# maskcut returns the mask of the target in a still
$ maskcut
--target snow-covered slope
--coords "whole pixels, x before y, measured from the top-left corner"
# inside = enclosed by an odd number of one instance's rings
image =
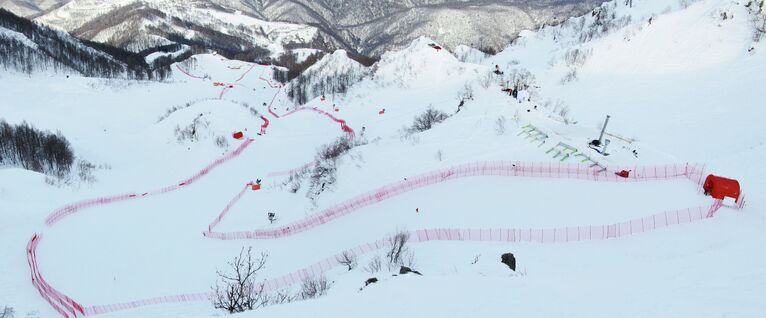
[[[310,45],[318,33],[315,27],[279,22],[268,22],[238,11],[216,6],[204,1],[192,1],[157,0],[147,1],[125,0],[116,1],[84,0],[71,2],[36,19],[37,21],[64,29],[85,38],[126,48],[137,52],[158,45],[164,45],[180,41],[184,44],[209,43],[214,49],[218,46],[233,49],[253,46],[268,49],[274,54],[283,53],[285,45]]]
[[[265,38],[273,43],[297,45],[322,49],[342,48],[358,53],[377,56],[388,50],[401,49],[420,36],[431,36],[451,50],[464,43],[487,50],[498,50],[514,39],[521,30],[534,29],[541,25],[554,24],[571,16],[580,15],[602,2],[598,0],[576,0],[536,1],[525,0],[501,1],[472,0],[468,1],[441,0],[417,1],[392,0],[378,1],[335,0],[279,0],[275,1],[189,0],[80,0],[75,1],[60,1],[61,8],[45,11],[39,20],[72,31],[94,31],[101,36],[92,35],[92,39],[120,46],[143,32],[135,32],[146,28],[151,33],[173,33],[180,28],[192,33],[204,28],[233,36],[238,39],[250,41]],[[0,6],[15,10],[23,16],[30,12],[13,3],[28,3],[30,7],[45,6],[53,0],[15,0]],[[187,22],[181,25],[171,23],[157,24],[167,17],[176,17]],[[157,39],[143,37],[137,41],[143,48]],[[235,32],[241,23],[250,28],[248,32]],[[77,30],[77,25],[90,25],[86,30]],[[148,8],[158,9],[161,13],[147,11]],[[166,39],[167,35],[154,34]]]
[[[396,275],[398,268],[366,271],[385,252],[376,250],[358,256],[358,266],[350,272],[341,266],[323,272],[333,286],[324,298],[270,306],[240,316],[277,316],[454,317],[503,315],[558,317],[761,317],[766,307],[761,297],[766,290],[766,273],[760,248],[765,238],[766,171],[758,166],[766,154],[764,135],[757,121],[764,116],[760,86],[766,66],[766,44],[752,42],[752,25],[743,3],[720,0],[701,0],[686,6],[659,0],[634,0],[632,9],[620,1],[607,3],[598,11],[556,27],[522,33],[522,37],[498,55],[474,59],[458,58],[430,38],[419,38],[400,51],[387,52],[363,79],[332,99],[317,96],[298,107],[285,94],[287,88],[271,80],[274,68],[206,54],[176,65],[170,82],[161,83],[2,74],[0,91],[15,91],[0,103],[0,116],[11,123],[30,122],[41,129],[60,130],[83,159],[112,168],[95,171],[96,182],[57,187],[46,184],[45,177],[15,168],[0,168],[0,253],[11,256],[0,259],[0,305],[14,306],[20,314],[38,310],[44,318],[58,315],[30,282],[26,245],[33,233],[41,234],[34,264],[52,287],[101,317],[208,317],[221,314],[206,299],[220,269],[245,246],[270,255],[258,280],[278,277],[291,293],[297,292],[303,274],[337,264],[332,255],[348,249],[362,248],[399,230],[446,229],[530,229],[505,235],[548,235],[544,241],[557,243],[476,241],[475,233],[495,235],[499,232],[420,232],[459,234],[464,241],[424,242],[410,245],[420,276]],[[746,195],[744,210],[729,202],[711,217],[679,225],[713,203],[694,182],[682,178],[629,182],[600,182],[567,178],[557,167],[579,167],[566,173],[579,177],[586,166],[629,167],[633,179],[645,174],[662,175],[667,164],[689,172],[686,162],[704,163],[708,172],[738,179]],[[325,180],[313,163],[318,148],[352,132],[357,145],[332,162],[317,165],[335,171],[335,180],[318,185],[312,179]],[[607,114],[612,116],[607,128],[610,156],[602,156],[586,144],[600,133],[599,124]],[[431,108],[448,117],[428,130],[413,132],[413,120]],[[457,178],[455,174],[489,170],[487,165],[460,165],[506,160],[506,175]],[[348,57],[340,50],[314,66],[325,75],[344,67]],[[74,201],[120,194],[119,201],[97,200],[88,208],[59,209],[61,218],[46,219],[51,212]],[[520,102],[501,90],[515,84],[530,95]],[[516,254],[517,272],[500,263],[501,253]],[[610,240],[589,240],[594,229],[612,229]],[[255,192],[245,185],[260,178],[263,187]],[[308,218],[310,227],[286,229]],[[601,227],[629,220],[639,220],[625,226]],[[278,214],[275,224],[266,219],[268,211]],[[523,177],[520,167],[537,167]],[[236,131],[245,133],[242,140],[231,138]],[[564,144],[577,150],[564,156]],[[276,233],[281,237],[264,239],[264,233]],[[379,282],[362,288],[371,276]],[[620,180],[610,171],[603,177]],[[562,178],[538,178],[549,173]]]
[[[0,6],[19,15],[27,17],[33,17],[44,13],[60,6],[69,1],[70,0],[0,0]]]
[[[370,73],[369,69],[358,62],[350,58],[345,50],[339,50],[331,54],[326,55],[320,60],[300,74],[299,76],[291,81],[287,91],[289,96],[295,100],[298,104],[303,104],[309,100],[322,96],[329,97],[334,100],[334,94],[344,94],[348,88],[359,81]]]

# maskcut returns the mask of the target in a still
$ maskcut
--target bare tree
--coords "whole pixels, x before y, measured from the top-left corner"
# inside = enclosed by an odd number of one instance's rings
[[[379,255],[375,255],[367,266],[364,268],[368,273],[373,274],[381,271],[382,267],[382,260],[380,256]]]
[[[440,123],[449,118],[449,115],[441,111],[435,109],[430,106],[424,113],[416,117],[412,125],[409,129],[410,133],[422,132],[430,129],[436,124]]]
[[[389,269],[398,266],[403,265],[408,258],[411,258],[407,244],[411,235],[407,232],[403,231],[399,231],[394,235],[388,238],[387,242],[388,246],[386,254],[386,259],[388,263]]]
[[[350,252],[346,251],[344,251],[341,255],[336,258],[336,261],[341,264],[348,267],[348,272],[352,270],[356,267],[357,263],[357,256],[354,254]]]
[[[299,295],[300,299],[304,300],[316,298],[325,295],[330,288],[332,284],[327,280],[325,276],[320,276],[318,277],[304,279],[301,286],[301,291]]]
[[[291,295],[288,291],[282,290],[280,290],[275,293],[269,297],[269,304],[274,305],[279,304],[290,303],[296,300],[297,296],[293,295]]]
[[[237,313],[255,309],[268,304],[268,299],[267,295],[263,293],[263,285],[256,282],[257,276],[257,272],[264,268],[268,255],[262,252],[259,257],[254,258],[252,254],[252,247],[248,247],[246,251],[243,247],[238,256],[228,263],[229,267],[228,271],[217,271],[219,279],[214,288],[216,296],[214,302],[215,309],[223,309],[230,313]]]

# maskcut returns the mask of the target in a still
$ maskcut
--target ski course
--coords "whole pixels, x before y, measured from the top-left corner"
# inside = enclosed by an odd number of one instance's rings
[[[245,185],[228,203],[202,233],[204,237],[221,240],[255,240],[276,239],[301,233],[402,194],[460,178],[490,176],[561,179],[577,179],[598,182],[642,182],[654,180],[680,180],[700,185],[705,177],[705,170],[700,165],[684,164],[630,168],[637,172],[627,179],[614,174],[622,168],[596,169],[581,165],[502,161],[473,163],[434,171],[411,177],[403,181],[383,186],[328,208],[316,214],[280,227],[236,232],[218,232],[214,230],[243,196],[249,192],[251,184]],[[581,241],[613,239],[712,218],[723,205],[719,199],[709,205],[652,214],[645,217],[613,224],[587,225],[572,227],[540,229],[524,228],[486,228],[482,229],[456,228],[421,229],[409,232],[413,242],[444,241],[473,241],[532,242],[549,244]],[[64,317],[83,317],[133,309],[145,306],[184,302],[208,301],[213,296],[211,292],[190,293],[143,299],[124,303],[84,306],[48,284],[39,270],[37,262],[37,247],[44,236],[41,232],[32,236],[26,249],[32,283],[45,301]],[[211,171],[242,154],[256,140],[248,137],[236,149],[211,163],[185,180],[162,188],[143,192],[121,194],[71,203],[53,211],[45,220],[46,226],[53,227],[60,221],[85,209],[175,192],[200,180]],[[359,255],[383,248],[387,242],[385,237],[328,257],[302,269],[263,281],[264,290],[276,290],[294,285],[309,277],[321,274],[339,266],[337,257],[345,253]],[[312,112],[324,116],[340,126],[341,131],[353,139],[355,131],[342,119],[315,107],[300,107],[279,115],[271,108],[284,87],[262,76],[258,77],[276,91],[267,110],[275,119],[282,119],[298,112]],[[226,85],[219,94],[220,99],[247,76],[259,64],[253,64],[234,82]],[[312,166],[313,162],[295,169],[273,172],[268,176],[279,176]],[[262,116],[261,134],[265,134],[270,120]],[[191,78],[205,80],[184,70],[177,64],[177,69]],[[735,208],[742,208],[745,203],[742,199]]]

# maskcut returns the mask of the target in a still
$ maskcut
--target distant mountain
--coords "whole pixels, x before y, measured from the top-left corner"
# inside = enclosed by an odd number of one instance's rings
[[[347,0],[107,0],[6,0],[1,6],[28,16],[37,16],[36,20],[63,29],[90,40],[107,43],[137,52],[150,47],[172,43],[201,44],[223,51],[251,51],[250,56],[262,56],[265,52],[251,52],[259,49],[277,53],[294,48],[315,48],[327,51],[342,48],[351,52],[377,56],[388,50],[402,48],[420,36],[427,36],[452,49],[462,44],[488,51],[500,50],[513,40],[522,29],[534,29],[543,24],[554,24],[573,16],[581,15],[604,1],[600,0],[389,0],[369,1]]]
[[[105,44],[78,39],[65,32],[45,27],[0,8],[0,69],[11,70],[27,73],[42,71],[56,71],[79,74],[86,76],[112,78],[155,79],[163,79],[170,74],[170,66],[174,61],[186,58],[180,54],[173,58],[167,56],[155,58],[151,64],[147,63],[144,55],[131,52]]]
[[[29,18],[33,18],[67,3],[71,0],[0,0],[0,8],[4,8],[18,15]]]

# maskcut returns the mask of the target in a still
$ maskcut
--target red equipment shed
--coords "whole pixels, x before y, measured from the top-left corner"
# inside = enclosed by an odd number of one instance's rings
[[[737,203],[741,193],[739,182],[735,180],[713,175],[709,175],[705,180],[703,187],[704,191],[706,195],[710,195],[716,199],[722,200],[726,197],[734,198]]]

